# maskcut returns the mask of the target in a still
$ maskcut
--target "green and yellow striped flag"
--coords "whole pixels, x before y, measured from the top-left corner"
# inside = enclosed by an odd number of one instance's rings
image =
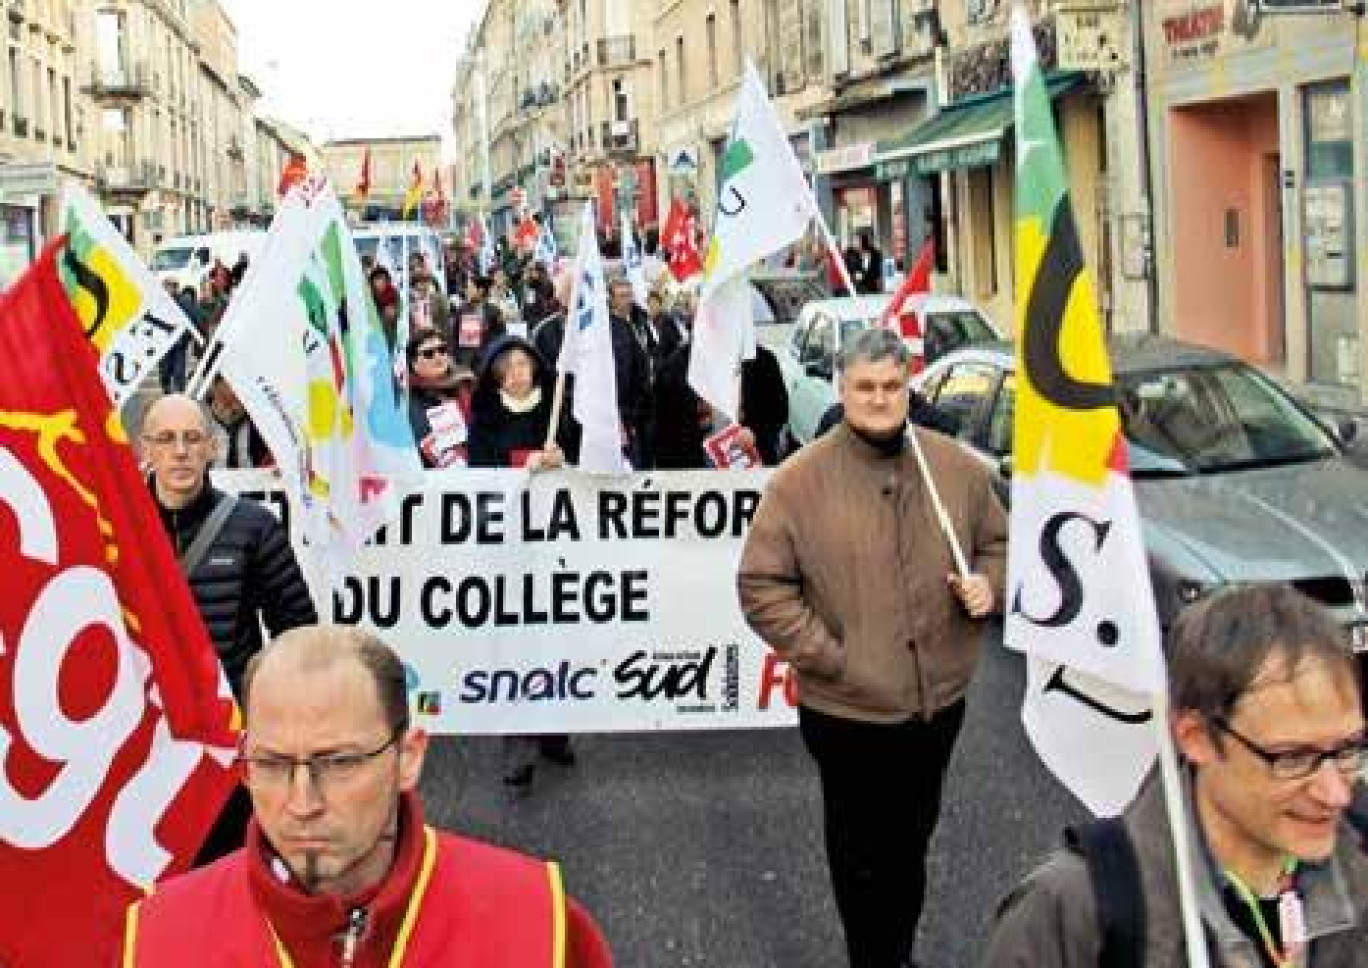
[[[1094,813],[1116,813],[1133,795],[1158,749],[1151,697],[1164,688],[1163,660],[1134,497],[1092,278],[1084,261],[1068,194],[1063,161],[1029,20],[1019,6],[1013,15],[1012,50],[1016,113],[1016,393],[1006,643],[1030,655],[1023,723],[1042,760]]]

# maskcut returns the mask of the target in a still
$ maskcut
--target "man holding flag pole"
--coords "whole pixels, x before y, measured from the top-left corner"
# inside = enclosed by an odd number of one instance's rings
[[[1098,821],[1072,832],[1072,848],[1029,876],[1004,904],[983,964],[1049,966],[1336,966],[1362,963],[1368,908],[1368,864],[1336,845],[1337,826],[1364,760],[1364,723],[1352,661],[1331,618],[1290,588],[1236,589],[1189,608],[1172,629],[1167,672],[1147,569],[1096,299],[1082,256],[1067,191],[1062,159],[1027,14],[1018,4],[1011,22],[1017,141],[1017,369],[1006,644],[1027,653],[1028,674],[1022,721],[1044,763],[1095,813],[1109,818],[1125,807],[1124,819]]]

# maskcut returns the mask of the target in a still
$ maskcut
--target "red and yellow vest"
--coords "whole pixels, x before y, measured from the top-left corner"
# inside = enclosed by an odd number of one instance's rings
[[[483,843],[423,828],[422,860],[392,947],[385,952],[359,945],[353,968],[565,968],[566,906],[558,865]],[[336,946],[324,961],[285,949],[253,892],[248,872],[249,854],[244,849],[211,866],[172,880],[128,910],[122,968],[247,968],[311,968],[344,964]]]

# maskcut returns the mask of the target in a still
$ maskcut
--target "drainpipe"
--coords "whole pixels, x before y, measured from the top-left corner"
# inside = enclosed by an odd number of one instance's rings
[[[1130,7],[1133,41],[1139,157],[1147,221],[1147,257],[1146,262],[1147,320],[1149,332],[1158,334],[1158,276],[1155,237],[1156,233],[1154,186],[1150,140],[1147,62],[1147,47],[1140,0],[1131,0]]]

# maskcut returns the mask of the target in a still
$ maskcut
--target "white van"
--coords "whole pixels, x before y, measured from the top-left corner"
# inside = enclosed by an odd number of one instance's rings
[[[258,230],[240,230],[178,237],[161,242],[155,249],[151,265],[152,273],[161,281],[172,278],[179,289],[188,286],[197,289],[217,260],[230,270],[243,254],[251,261],[257,258],[263,248],[266,232]]]
[[[367,257],[383,264],[389,263],[401,276],[395,279],[396,286],[402,284],[407,275],[408,253],[423,252],[438,289],[446,293],[445,254],[441,235],[431,227],[415,222],[383,222],[364,225],[353,230],[354,243],[364,262]],[[381,257],[380,244],[387,239],[388,258]]]

